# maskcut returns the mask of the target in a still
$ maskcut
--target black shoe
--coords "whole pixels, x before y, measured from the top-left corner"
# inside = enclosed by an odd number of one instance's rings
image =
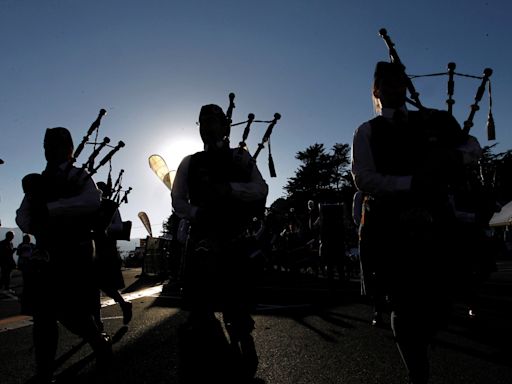
[[[100,320],[102,319],[96,319],[95,322],[97,327],[100,332],[103,332],[104,330],[104,323]]]
[[[126,325],[131,321],[133,315],[132,308],[132,303],[127,301],[120,303],[120,304],[123,314],[123,324]]]
[[[244,375],[248,378],[253,378],[256,374],[259,363],[259,361],[255,347],[254,341],[252,335],[248,334],[240,338],[240,348],[242,360],[242,366],[244,370]]]
[[[101,333],[100,337],[93,343],[91,345],[94,351],[95,356],[96,360],[96,366],[99,371],[106,371],[111,366],[113,357],[112,344],[112,340],[110,336],[105,333]]]

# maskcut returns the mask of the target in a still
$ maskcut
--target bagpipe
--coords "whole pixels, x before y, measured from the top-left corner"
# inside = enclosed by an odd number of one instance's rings
[[[126,144],[121,140],[114,146],[110,145],[110,138],[104,137],[102,141],[98,142],[99,130],[102,118],[106,115],[106,109],[101,109],[97,117],[90,126],[85,135],[74,151],[63,171],[58,173],[58,177],[51,180],[56,185],[48,185],[43,174],[33,173],[25,176],[22,181],[23,191],[37,201],[44,204],[58,197],[70,197],[76,195],[97,172],[102,167],[108,163],[110,167],[106,189],[111,192],[104,194],[100,208],[96,218],[95,228],[102,228],[106,230],[115,212],[121,203],[127,202],[127,196],[132,187],[124,191],[124,195],[121,199],[121,183],[122,170],[114,188],[112,188],[111,173],[111,159]],[[79,168],[74,165],[87,144],[94,147],[91,153]],[[123,232],[123,238],[129,237],[131,222],[122,223],[127,228]],[[106,147],[110,149],[96,165],[97,158]],[[95,139],[90,142],[90,137],[96,132]],[[55,190],[49,194],[48,190]]]
[[[423,75],[407,75],[405,66],[402,62],[386,29],[382,28],[378,31],[388,49],[390,61],[402,68],[405,76],[407,89],[410,96],[406,98],[406,102],[416,107],[419,111],[421,130],[424,136],[425,158],[432,163],[436,163],[437,171],[442,171],[440,176],[446,177],[451,179],[456,188],[474,189],[476,184],[484,185],[485,181],[477,173],[481,173],[472,165],[480,165],[478,160],[482,153],[481,149],[475,138],[469,135],[476,112],[480,109],[479,105],[487,87],[489,98],[489,110],[487,122],[487,132],[488,140],[495,140],[496,136],[494,120],[492,113],[492,99],[490,78],[493,72],[491,68],[485,68],[482,76],[474,76],[455,72],[456,64],[452,62],[448,63],[446,72]],[[412,83],[412,79],[422,77],[432,77],[435,76],[447,76],[447,111],[424,107],[419,98],[419,94]],[[463,124],[459,124],[453,115],[455,76],[459,76],[481,80],[473,102],[470,107],[470,112]],[[462,158],[456,153],[456,149],[463,149]],[[429,165],[426,161],[425,169],[429,170]]]
[[[79,178],[87,169],[87,178],[89,178],[96,174],[98,170],[108,162],[110,162],[115,153],[125,146],[125,143],[120,140],[116,146],[109,145],[111,139],[105,136],[102,142],[98,142],[99,128],[100,128],[101,120],[106,113],[106,109],[101,109],[95,121],[91,125],[86,134],[82,139],[82,140],[75,150],[71,160],[68,164],[69,169],[73,166],[79,156],[86,145],[93,145],[94,149],[86,161],[82,165],[79,170]],[[113,148],[99,161],[98,165],[95,165],[95,162],[100,153],[105,147]],[[89,141],[91,135],[96,131],[96,136],[94,141]]]
[[[106,109],[101,109],[98,116],[92,124],[78,146],[77,146],[63,171],[59,173],[59,179],[65,181],[67,185],[66,191],[59,191],[61,195],[68,196],[73,195],[84,186],[101,167],[111,160],[115,153],[126,145],[120,140],[116,146],[109,145],[110,139],[106,136],[102,142],[97,142],[97,137],[94,142],[89,142],[89,137],[96,131],[98,133],[102,118],[106,113]],[[24,193],[36,193],[41,191],[36,190],[40,181],[39,179],[42,175],[33,173],[24,177],[22,182]],[[94,145],[94,149],[85,162],[79,167],[75,167],[75,163],[82,152],[86,144]],[[105,155],[95,167],[95,161],[104,147],[109,147],[113,149]]]
[[[106,183],[98,184],[102,185],[102,199],[95,226],[95,230],[100,231],[105,231],[108,227],[112,220],[116,211],[124,203],[128,204],[128,194],[132,191],[132,187],[122,190],[122,179],[125,169],[121,169],[114,183],[112,181],[112,168],[111,159],[119,150],[125,146],[124,141],[119,141],[117,145],[113,146],[109,145],[110,141],[109,137],[104,137],[102,142],[98,142],[99,129],[102,117],[106,114],[106,109],[101,109],[96,119],[91,125],[89,129],[74,153],[71,165],[78,157],[86,144],[93,145],[94,149],[86,162],[83,163],[81,169],[83,173],[85,169],[88,169],[88,178],[97,173],[100,168],[108,163],[109,165],[109,170]],[[116,240],[130,240],[130,236],[132,224],[132,221],[122,221],[122,231],[114,235]],[[111,149],[95,166],[95,161],[104,147],[110,147]],[[95,139],[91,143],[90,136],[95,132]]]
[[[128,203],[128,195],[132,190],[132,186],[124,190],[122,188],[122,178],[124,173],[124,169],[121,169],[115,182],[112,185],[111,168],[110,168],[108,173],[107,182],[102,190],[102,200],[100,208],[100,227],[97,229],[104,231],[109,225],[115,213],[123,203]],[[122,221],[122,229],[120,232],[112,233],[111,236],[117,240],[124,240],[129,241],[131,232],[132,222],[130,221]]]
[[[487,88],[489,99],[489,108],[487,122],[487,140],[495,140],[496,136],[494,120],[492,113],[492,99],[490,78],[493,72],[491,68],[484,68],[482,76],[467,75],[455,72],[456,66],[454,62],[448,63],[446,72],[428,74],[424,75],[408,75],[404,72],[406,68],[400,59],[393,43],[386,30],[381,28],[379,34],[385,42],[389,52],[390,61],[402,67],[407,81],[407,89],[410,96],[405,99],[407,103],[417,108],[427,125],[435,126],[429,132],[437,136],[433,138],[427,137],[430,142],[441,141],[446,137],[443,131],[444,127],[441,121],[431,118],[436,110],[424,107],[419,98],[419,94],[412,83],[412,79],[421,77],[448,76],[447,86],[446,113],[457,122],[453,116],[453,106],[455,102],[453,97],[455,86],[454,77],[458,76],[480,80],[475,96],[468,115],[462,125],[457,123],[459,136],[464,140],[468,139],[470,131],[474,124],[473,122],[476,112],[480,109],[479,105]],[[492,209],[493,204],[491,195],[485,185],[486,183],[482,175],[482,164],[480,160],[464,165],[458,158],[454,158],[457,165],[452,169],[450,178],[450,197],[456,213],[469,212],[479,221],[478,217],[487,217]],[[454,164],[443,164],[445,170]],[[482,218],[481,223],[485,224],[489,221]]]
[[[203,164],[214,181],[212,186],[201,183],[200,178],[197,178],[197,184],[192,188],[194,196],[189,199],[197,205],[202,206],[208,206],[212,216],[204,219],[202,224],[195,227],[205,231],[215,230],[219,229],[207,221],[215,219],[224,222],[221,226],[225,229],[225,233],[245,231],[255,218],[259,219],[263,217],[265,212],[266,196],[253,201],[243,201],[239,199],[228,197],[224,190],[215,186],[215,182],[222,181],[244,182],[249,180],[252,171],[259,155],[268,143],[269,150],[268,157],[269,172],[271,177],[276,177],[276,171],[271,151],[270,138],[274,128],[281,116],[279,113],[275,113],[273,120],[257,120],[254,113],[249,113],[247,120],[233,123],[233,114],[235,107],[235,93],[228,93],[229,104],[225,110],[227,128],[223,138],[225,144],[225,148],[229,148],[232,158],[223,155],[207,158],[206,153],[199,154],[202,158],[196,162]],[[251,128],[256,123],[268,124],[263,136],[254,153],[252,155],[247,146],[247,140],[250,134]],[[232,148],[229,145],[233,127],[241,126],[245,124],[241,139],[237,146]],[[217,199],[221,199],[224,203],[219,203]],[[165,184],[167,179],[161,178]]]
[[[255,161],[262,150],[263,150],[266,144],[268,144],[269,153],[268,154],[268,160],[269,172],[271,177],[277,177],[274,163],[271,152],[271,146],[270,137],[277,122],[281,117],[280,113],[275,113],[272,120],[255,120],[255,115],[249,112],[247,120],[235,123],[232,123],[232,115],[235,108],[234,100],[235,98],[235,93],[229,93],[229,104],[226,110],[226,115],[230,128],[240,125],[246,124],[242,135],[242,139],[239,143],[238,147],[240,151],[248,151],[246,142],[250,133],[252,123],[265,123],[269,124],[255,152],[252,157]]]
[[[489,97],[489,110],[487,124],[487,132],[488,140],[496,140],[494,120],[492,113],[492,102],[490,78],[493,72],[491,68],[485,68],[482,76],[478,76],[463,74],[455,72],[456,65],[453,61],[447,64],[447,72],[435,73],[424,75],[406,75],[407,81],[407,88],[410,95],[405,101],[414,106],[421,111],[428,111],[429,109],[423,106],[419,98],[419,94],[416,90],[412,82],[412,78],[439,76],[448,76],[447,89],[447,93],[448,97],[446,101],[448,114],[453,114],[453,106],[456,102],[453,98],[455,86],[454,77],[457,76],[479,79],[481,80],[474,99],[474,103],[470,107],[470,112],[467,118],[464,122],[462,128],[464,134],[468,135],[474,124],[473,122],[475,114],[480,108],[479,105],[487,85]],[[406,68],[400,59],[394,44],[388,34],[386,28],[379,29],[379,34],[386,43],[389,53],[390,61],[401,66],[405,72]]]

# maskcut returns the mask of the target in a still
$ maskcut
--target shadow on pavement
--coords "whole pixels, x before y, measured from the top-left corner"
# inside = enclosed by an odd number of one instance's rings
[[[220,324],[204,334],[186,332],[182,330],[188,313],[184,310],[166,318],[154,326],[146,329],[115,352],[113,367],[108,374],[97,375],[91,366],[73,378],[73,383],[163,383],[263,383],[261,379],[244,380],[242,373],[236,368],[240,366],[239,356],[232,349]],[[302,326],[314,332],[322,339],[330,343],[336,341],[330,334],[310,323],[306,317],[315,316],[339,329],[355,329],[357,322],[363,327],[370,327],[365,320],[352,313],[349,306],[353,304],[367,305],[366,300],[359,295],[359,281],[349,281],[330,286],[326,280],[307,276],[282,275],[260,280],[255,295],[254,314],[284,317],[292,319]],[[512,359],[510,330],[511,310],[502,308],[503,303],[498,303],[494,312],[484,311],[479,318],[470,321],[460,312],[455,312],[447,329],[440,334],[436,341],[437,345],[455,352],[508,367]],[[179,282],[166,281],[160,277],[142,276],[123,291],[128,292],[163,283],[162,296],[153,301],[152,307],[183,307]],[[391,335],[388,328],[385,333]]]

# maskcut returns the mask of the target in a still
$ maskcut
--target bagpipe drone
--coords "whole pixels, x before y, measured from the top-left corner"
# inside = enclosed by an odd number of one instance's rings
[[[74,151],[71,158],[63,172],[61,179],[66,181],[65,186],[65,190],[59,192],[66,196],[72,196],[78,192],[92,176],[96,174],[100,168],[108,163],[109,167],[108,177],[103,195],[101,206],[97,216],[95,230],[106,230],[115,212],[122,203],[128,203],[127,196],[132,189],[131,187],[123,191],[121,185],[122,175],[124,170],[121,171],[114,185],[112,185],[112,180],[111,175],[112,169],[111,162],[112,158],[119,150],[125,146],[124,142],[120,141],[114,146],[110,145],[110,138],[104,137],[102,141],[98,142],[99,130],[102,118],[106,115],[106,109],[101,109],[97,117],[90,126],[85,135]],[[24,192],[34,195],[40,194],[45,190],[41,188],[43,182],[41,174],[32,173],[23,178],[22,183]],[[91,153],[77,171],[73,171],[74,165],[84,149],[86,145],[92,145],[93,149]],[[119,239],[129,240],[131,228],[131,222],[127,221],[123,223],[123,232]],[[96,164],[97,158],[105,147],[112,149]],[[92,134],[95,133],[95,137],[93,141],[89,141]],[[39,196],[40,199],[48,198],[45,196]]]
[[[229,104],[226,110],[226,116],[229,123],[230,131],[232,126],[233,127],[246,124],[242,136],[242,140],[239,142],[238,147],[240,151],[248,151],[246,143],[253,123],[265,123],[269,124],[254,154],[252,158],[256,160],[261,151],[265,148],[265,144],[268,144],[269,153],[268,156],[268,160],[269,172],[271,177],[277,177],[274,163],[271,152],[271,148],[270,137],[277,122],[281,117],[280,113],[275,113],[273,120],[255,120],[255,115],[249,112],[247,120],[235,123],[232,123],[232,117],[235,106],[234,101],[235,97],[235,93],[230,93],[228,97],[229,99]],[[157,154],[154,154],[148,157],[149,166],[155,174],[164,184],[170,191],[176,174],[176,170],[170,170],[166,162],[163,157]],[[229,140],[229,136],[225,139]]]
[[[255,152],[252,157],[255,161],[259,154],[266,144],[268,144],[269,153],[268,156],[268,160],[269,172],[271,177],[277,177],[275,167],[271,152],[271,146],[270,137],[277,122],[281,117],[280,113],[275,113],[273,120],[255,120],[255,115],[249,112],[247,120],[236,123],[232,123],[232,118],[233,110],[235,107],[234,101],[235,97],[235,93],[229,93],[229,105],[226,112],[226,116],[231,127],[246,124],[242,135],[242,139],[239,143],[238,147],[242,150],[248,150],[246,143],[248,136],[249,136],[252,123],[265,123],[269,124]]]
[[[479,79],[482,80],[477,90],[473,103],[470,108],[470,112],[462,127],[464,133],[468,135],[470,130],[474,125],[473,120],[476,112],[480,109],[479,105],[487,85],[489,97],[489,110],[487,124],[487,132],[488,140],[496,140],[494,120],[492,113],[492,102],[490,76],[494,73],[491,68],[485,68],[482,76],[478,76],[463,74],[455,72],[456,65],[453,61],[447,64],[447,71],[445,72],[422,75],[407,75],[407,86],[410,96],[407,100],[408,103],[414,106],[419,110],[423,110],[427,109],[422,104],[419,98],[419,94],[416,90],[412,82],[412,78],[439,76],[448,76],[447,89],[448,98],[446,101],[447,107],[447,111],[452,114],[455,101],[453,97],[455,85],[454,78],[456,76]],[[399,57],[394,44],[388,34],[386,28],[379,29],[379,34],[386,43],[389,53],[390,61],[399,65],[403,68],[405,74],[406,69]]]
[[[72,157],[76,160],[86,144],[94,146],[93,151],[87,160],[82,166],[82,169],[87,168],[90,176],[94,175],[98,169],[108,163],[109,165],[109,170],[103,193],[98,222],[99,226],[98,230],[105,230],[109,225],[116,210],[124,203],[128,204],[128,195],[132,190],[132,186],[125,189],[122,188],[122,180],[124,173],[124,169],[121,169],[114,183],[112,181],[112,164],[111,160],[114,154],[126,145],[122,140],[114,146],[109,145],[110,141],[109,137],[104,137],[103,141],[98,143],[99,130],[102,117],[106,114],[106,109],[101,109],[96,120],[91,125],[89,129]],[[116,240],[130,240],[130,236],[132,221],[123,221],[123,229],[121,233],[116,236]],[[111,149],[99,162],[95,167],[95,160],[105,146]],[[95,132],[95,137],[93,141],[89,141],[90,136]]]
[[[430,125],[428,130],[432,135],[426,137],[429,144],[439,142],[446,145],[443,141],[445,127],[434,119],[430,119],[435,110],[424,107],[419,98],[419,94],[412,83],[412,79],[420,77],[448,76],[447,91],[448,98],[446,99],[447,113],[453,117],[453,106],[456,102],[453,98],[455,85],[454,80],[455,75],[480,80],[473,103],[470,107],[469,115],[460,127],[461,137],[467,139],[471,130],[476,112],[480,109],[479,104],[487,88],[489,99],[489,109],[487,121],[487,140],[495,140],[496,136],[494,120],[492,113],[492,102],[490,78],[493,72],[491,68],[485,68],[481,77],[454,72],[457,65],[453,62],[448,63],[446,72],[423,75],[409,75],[405,74],[405,68],[396,51],[394,44],[384,28],[378,32],[387,45],[391,62],[395,63],[402,67],[407,81],[407,89],[410,96],[406,99],[407,103],[415,106],[423,117],[426,126]],[[489,177],[492,173],[485,169],[486,165],[480,159],[477,163],[458,166],[457,173],[452,175],[450,198],[453,203],[456,212],[469,212],[476,213],[473,217],[478,217],[481,223],[485,226],[493,212],[495,205],[493,187],[496,175]],[[452,164],[444,164],[446,169]]]

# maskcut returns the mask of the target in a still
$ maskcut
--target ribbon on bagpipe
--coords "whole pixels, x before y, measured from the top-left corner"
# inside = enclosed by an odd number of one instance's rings
[[[254,123],[267,123],[269,124],[253,156],[252,156],[255,161],[267,142],[269,151],[268,160],[269,172],[271,177],[276,177],[275,165],[272,156],[271,152],[270,137],[277,122],[281,117],[280,113],[275,113],[273,120],[255,120],[255,115],[249,112],[247,120],[236,123],[232,123],[232,114],[235,107],[234,103],[235,93],[229,93],[229,105],[227,109],[226,115],[230,124],[230,127],[246,124],[243,133],[242,138],[238,146],[240,150],[248,150],[246,143],[248,137],[250,133],[251,125]]]
[[[419,109],[425,109],[419,98],[419,94],[416,90],[412,82],[412,78],[438,76],[448,75],[448,81],[447,88],[448,99],[446,100],[448,113],[452,114],[455,101],[453,97],[455,85],[454,82],[454,76],[458,76],[478,79],[482,80],[475,95],[474,102],[471,106],[469,115],[463,124],[463,131],[467,136],[474,124],[473,122],[476,111],[480,109],[479,104],[485,91],[486,86],[488,86],[489,102],[489,110],[487,124],[487,132],[488,140],[495,140],[495,128],[494,119],[492,113],[492,99],[490,77],[493,72],[491,68],[485,68],[482,76],[469,75],[455,72],[456,64],[450,61],[447,67],[447,72],[436,73],[425,75],[407,75],[408,82],[407,86],[410,96],[407,100],[408,103]],[[391,62],[399,64],[403,69],[405,74],[405,67],[399,57],[394,44],[388,34],[386,28],[379,29],[379,34],[383,39],[387,46]]]

